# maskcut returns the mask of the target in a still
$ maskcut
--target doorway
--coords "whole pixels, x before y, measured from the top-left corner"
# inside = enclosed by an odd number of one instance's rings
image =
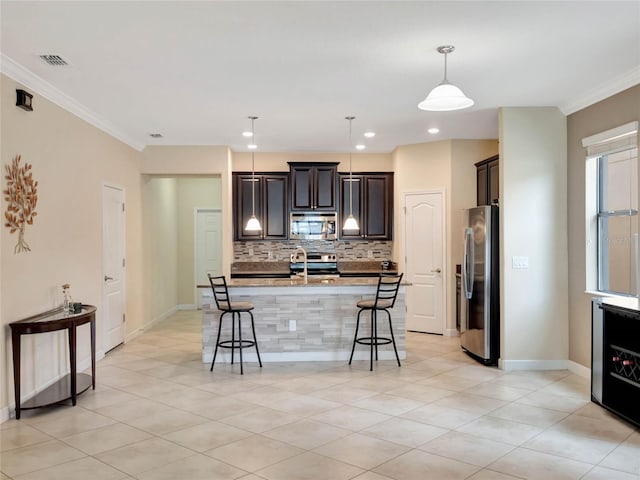
[[[407,305],[407,313],[406,330],[443,335],[446,315],[444,288],[446,278],[445,259],[445,220],[444,190],[404,193],[404,203],[405,273],[411,286],[407,287],[406,301]]]
[[[122,188],[104,184],[102,191],[103,228],[102,237],[102,270],[103,284],[102,295],[103,349],[105,353],[124,342],[125,336],[125,192]]]
[[[198,309],[202,308],[202,293],[205,293],[198,286],[209,285],[208,274],[215,275],[222,275],[222,235],[221,231],[222,217],[221,209],[212,209],[196,208],[195,213],[195,232],[194,236],[195,240],[195,252],[194,256],[195,264],[194,268],[195,276],[195,303]],[[207,293],[209,289],[204,288]]]

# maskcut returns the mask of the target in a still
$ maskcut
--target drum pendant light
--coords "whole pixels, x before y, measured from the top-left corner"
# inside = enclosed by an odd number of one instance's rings
[[[353,183],[352,172],[352,120],[356,118],[352,116],[348,116],[344,118],[349,121],[349,214],[343,225],[343,230],[347,230],[351,231],[355,230],[359,230],[359,226],[357,221],[354,217],[352,211],[352,187]]]
[[[251,121],[251,133],[252,143],[248,146],[251,150],[252,166],[252,176],[251,180],[252,184],[252,214],[247,223],[245,229],[247,231],[253,232],[262,230],[259,220],[255,217],[255,169],[254,152],[257,147],[255,140],[254,121],[259,117],[253,116],[248,117]]]
[[[444,77],[442,82],[432,90],[426,98],[417,105],[419,109],[430,111],[447,111],[458,110],[470,107],[474,104],[474,101],[466,96],[459,88],[448,82],[447,75],[447,55],[455,50],[455,46],[441,46],[436,49],[439,53],[444,54]]]

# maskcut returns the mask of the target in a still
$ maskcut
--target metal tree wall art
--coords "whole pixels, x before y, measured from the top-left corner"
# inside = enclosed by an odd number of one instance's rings
[[[26,162],[23,167],[20,165],[21,159],[21,155],[16,155],[11,164],[5,166],[6,173],[7,187],[3,192],[7,206],[5,213],[5,226],[9,228],[11,233],[19,232],[18,242],[14,249],[14,253],[26,252],[31,250],[24,238],[25,225],[33,225],[34,218],[37,214],[35,208],[38,200],[37,191],[38,182],[33,180],[31,169],[32,165]]]

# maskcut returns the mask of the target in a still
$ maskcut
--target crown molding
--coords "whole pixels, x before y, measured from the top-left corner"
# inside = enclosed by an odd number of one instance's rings
[[[592,91],[580,98],[574,99],[568,102],[561,104],[559,107],[563,114],[569,115],[627,89],[640,84],[640,65],[631,70],[625,74],[613,79],[605,84]]]
[[[71,113],[83,120],[133,148],[139,151],[143,150],[146,145],[122,131],[112,123],[93,112],[46,81],[1,52],[0,55],[0,72]]]

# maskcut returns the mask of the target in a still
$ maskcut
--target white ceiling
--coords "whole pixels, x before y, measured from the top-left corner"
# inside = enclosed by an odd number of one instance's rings
[[[247,151],[241,132],[250,126],[247,116],[255,114],[258,151],[332,152],[349,150],[347,115],[357,116],[352,125],[355,144],[369,128],[378,134],[366,142],[368,152],[390,152],[395,146],[453,138],[498,138],[498,106],[557,106],[567,114],[640,82],[640,1],[535,1],[351,2],[143,1],[139,2],[51,1],[1,1],[1,71],[35,90],[34,105],[37,110],[39,94],[63,105],[138,149],[148,145],[228,145],[235,151]],[[456,46],[448,61],[448,78],[476,102],[472,108],[455,112],[424,112],[416,106],[443,77],[443,57],[435,48],[449,43]],[[39,54],[59,54],[71,64],[65,67],[50,67],[39,58]],[[440,134],[427,134],[428,127],[439,126]],[[162,139],[149,138],[151,132],[162,133]]]

